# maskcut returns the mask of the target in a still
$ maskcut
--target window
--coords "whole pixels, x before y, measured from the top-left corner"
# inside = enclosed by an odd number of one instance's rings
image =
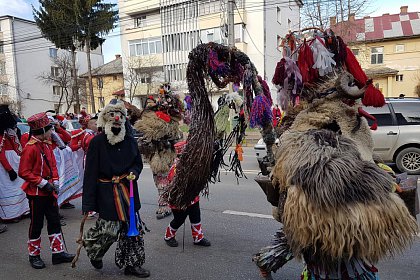
[[[119,78],[115,75],[114,74],[113,79],[114,81],[118,79]]]
[[[279,7],[277,7],[277,22],[281,24],[281,8]]]
[[[384,106],[379,108],[368,107],[362,108],[377,119],[377,122],[378,126],[390,126],[394,125],[394,124],[392,120],[392,116],[389,109],[388,104]],[[367,119],[369,126],[373,124],[372,120]]]
[[[4,61],[0,61],[0,75],[5,75],[6,73],[6,63]]]
[[[383,62],[383,47],[373,47],[375,48],[371,48],[371,64],[382,64]]]
[[[234,25],[234,29],[235,43],[243,42],[244,40],[244,25],[242,24],[236,24],[238,25]]]
[[[60,111],[61,106],[58,104],[54,104],[54,108],[55,112],[59,113]]]
[[[207,42],[213,42],[214,40],[214,35],[213,30],[209,31],[211,30],[207,31]]]
[[[57,48],[49,48],[49,56],[52,58],[57,58]]]
[[[403,75],[402,74],[400,75],[396,75],[396,81],[398,82],[402,82],[403,80]]]
[[[8,93],[8,85],[4,84],[0,84],[0,96],[3,95],[7,95]]]
[[[103,97],[98,97],[98,103],[101,108],[105,107],[105,98]]]
[[[51,76],[54,77],[58,77],[59,75],[59,67],[51,66]]]
[[[134,27],[145,27],[146,25],[146,15],[143,15],[139,16],[135,18],[134,19]]]
[[[359,49],[351,49],[351,50],[355,56],[359,55]]]
[[[3,43],[4,45],[3,41],[0,41],[0,53],[4,53],[4,48]]]
[[[403,44],[397,44],[395,47],[395,52],[404,52],[405,50],[405,45]]]
[[[398,124],[401,125],[420,125],[420,109],[419,111],[420,103],[418,102],[394,102],[396,103],[392,103],[397,119]]]
[[[53,86],[53,95],[56,96],[60,96],[61,94],[61,87],[59,86]]]
[[[103,78],[102,79],[101,77],[96,79],[97,81],[98,90],[99,89],[103,89]]]
[[[129,55],[132,56],[139,56],[153,54],[162,53],[162,46],[161,39],[159,38],[150,38],[148,39],[129,41]]]

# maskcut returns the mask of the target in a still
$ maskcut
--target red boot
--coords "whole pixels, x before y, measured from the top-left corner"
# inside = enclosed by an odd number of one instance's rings
[[[177,230],[172,228],[169,224],[166,230],[164,239],[167,245],[171,247],[177,247],[178,245],[178,243],[175,238],[176,232]]]
[[[204,237],[204,233],[203,235],[201,223],[196,223],[198,224],[191,224],[192,235],[194,243],[194,245],[203,246],[207,247],[212,245],[211,244],[210,241],[205,238]]]

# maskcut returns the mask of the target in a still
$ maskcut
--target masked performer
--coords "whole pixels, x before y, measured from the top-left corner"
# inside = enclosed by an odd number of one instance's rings
[[[139,149],[149,163],[153,173],[154,180],[158,191],[158,208],[156,211],[156,218],[161,219],[171,214],[171,210],[163,196],[168,186],[168,182],[167,178],[169,170],[176,156],[174,148],[174,143],[183,136],[179,129],[179,122],[182,118],[182,104],[177,95],[172,92],[169,85],[165,85],[160,88],[158,101],[154,102],[149,102],[137,121],[133,127],[142,134],[139,140]]]
[[[278,63],[273,82],[280,84],[280,99],[286,110],[286,116],[279,129],[281,136],[272,182],[279,195],[275,216],[284,226],[277,234],[273,244],[261,250],[254,258],[264,277],[278,269],[294,257],[307,263],[300,279],[379,279],[375,265],[380,259],[401,251],[412,241],[418,229],[416,221],[411,217],[403,201],[392,191],[394,183],[392,178],[373,162],[373,142],[369,126],[365,118],[375,119],[361,109],[361,105],[379,107],[385,104],[384,98],[368,79],[351,51],[338,36],[329,31],[324,33],[316,33],[311,43],[304,41],[299,48],[298,64],[287,56]]]
[[[104,128],[104,132],[94,137],[90,143],[86,158],[86,166],[83,187],[83,200],[82,204],[83,212],[94,211],[100,213],[96,224],[85,233],[83,240],[84,245],[91,263],[95,268],[99,269],[103,267],[102,258],[114,242],[118,242],[115,257],[115,263],[120,269],[124,268],[124,275],[132,275],[142,278],[148,277],[151,273],[141,267],[145,261],[144,244],[142,236],[132,237],[127,236],[129,216],[129,173],[134,173],[134,204],[136,213],[140,208],[139,194],[136,180],[139,176],[143,166],[140,154],[135,140],[132,135],[125,132],[129,124],[126,120],[127,112],[123,102],[114,99],[99,113],[98,125]]]
[[[58,180],[58,173],[55,158],[51,146],[51,136],[52,128],[50,121],[45,113],[39,113],[28,118],[28,124],[30,127],[31,138],[23,150],[19,168],[19,176],[26,181],[22,185],[22,190],[26,193],[29,201],[31,220],[29,231],[29,239],[28,243],[29,259],[31,266],[36,269],[41,269],[45,267],[44,261],[40,258],[41,248],[41,232],[43,225],[45,216],[47,220],[47,229],[51,245],[52,253],[52,264],[58,264],[71,262],[74,256],[65,252],[64,247],[57,202]]]
[[[20,143],[18,130],[16,125],[17,123],[15,117],[9,109],[9,104],[8,100],[2,99],[0,105],[0,186],[0,218],[3,220],[15,220],[29,211],[29,207],[27,201],[25,193],[21,189],[23,181],[17,174],[19,167],[20,156],[22,152],[22,147]]]

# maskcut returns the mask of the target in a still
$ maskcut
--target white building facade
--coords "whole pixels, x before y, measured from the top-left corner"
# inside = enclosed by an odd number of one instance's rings
[[[227,0],[199,0],[195,1],[177,0],[151,0],[147,1],[133,0],[119,0],[120,19],[123,60],[135,57],[146,57],[152,55],[158,57],[162,67],[162,81],[170,82],[179,89],[186,90],[186,69],[188,62],[188,54],[194,47],[201,43],[215,42],[227,45]],[[255,65],[260,75],[268,81],[274,98],[276,91],[271,82],[276,64],[282,57],[279,45],[281,39],[291,30],[298,30],[300,26],[300,10],[303,1],[279,1],[278,4],[268,0],[236,0],[234,10],[234,26],[235,46],[247,54]]]
[[[11,16],[0,16],[0,94],[7,95],[17,102],[21,114],[26,117],[39,112],[58,109],[59,97],[57,86],[53,84],[48,84],[39,77],[45,74],[51,73],[55,67],[54,62],[54,58],[67,51],[55,48],[54,44],[42,37],[41,33],[35,22]],[[85,51],[77,51],[76,58],[76,63],[78,70],[78,75],[87,71],[87,59]],[[91,51],[92,69],[104,64],[104,61],[101,48]],[[65,112],[67,109],[65,103],[59,108],[60,112]],[[73,105],[68,112],[73,112]]]

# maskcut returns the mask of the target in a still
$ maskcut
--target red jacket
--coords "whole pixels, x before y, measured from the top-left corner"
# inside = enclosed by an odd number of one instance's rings
[[[71,138],[70,145],[69,145],[72,150],[73,151],[78,151],[81,147],[86,154],[91,140],[95,137],[96,133],[89,129],[78,129],[80,130],[73,131],[72,134]]]
[[[13,169],[7,159],[6,156],[5,152],[8,151],[12,150],[16,151],[17,154],[20,155],[20,153],[15,146],[12,140],[13,139],[11,139],[5,135],[0,135],[0,146],[1,144],[2,143],[4,144],[1,146],[0,147],[0,163],[4,168],[7,172]]]
[[[67,143],[71,142],[71,134],[61,127],[60,126],[57,130],[56,128],[56,132],[59,136],[63,142],[67,144]],[[21,137],[21,141],[22,147],[25,147],[27,143],[29,140],[29,133],[24,133]],[[52,143],[52,145],[53,151],[57,146],[57,144],[56,143]]]
[[[56,161],[53,152],[51,142],[43,142],[32,136],[28,143],[24,148],[21,157],[18,175],[25,180],[24,184],[21,186],[24,192],[29,195],[47,196],[52,194],[39,188],[39,185],[44,179],[51,183],[59,180],[58,171],[56,165]],[[40,153],[43,152],[44,156]]]
[[[80,127],[80,129],[72,131],[71,134],[71,140],[69,145],[72,150],[72,151],[76,151],[82,148],[82,143],[85,133],[84,129],[81,129]]]

